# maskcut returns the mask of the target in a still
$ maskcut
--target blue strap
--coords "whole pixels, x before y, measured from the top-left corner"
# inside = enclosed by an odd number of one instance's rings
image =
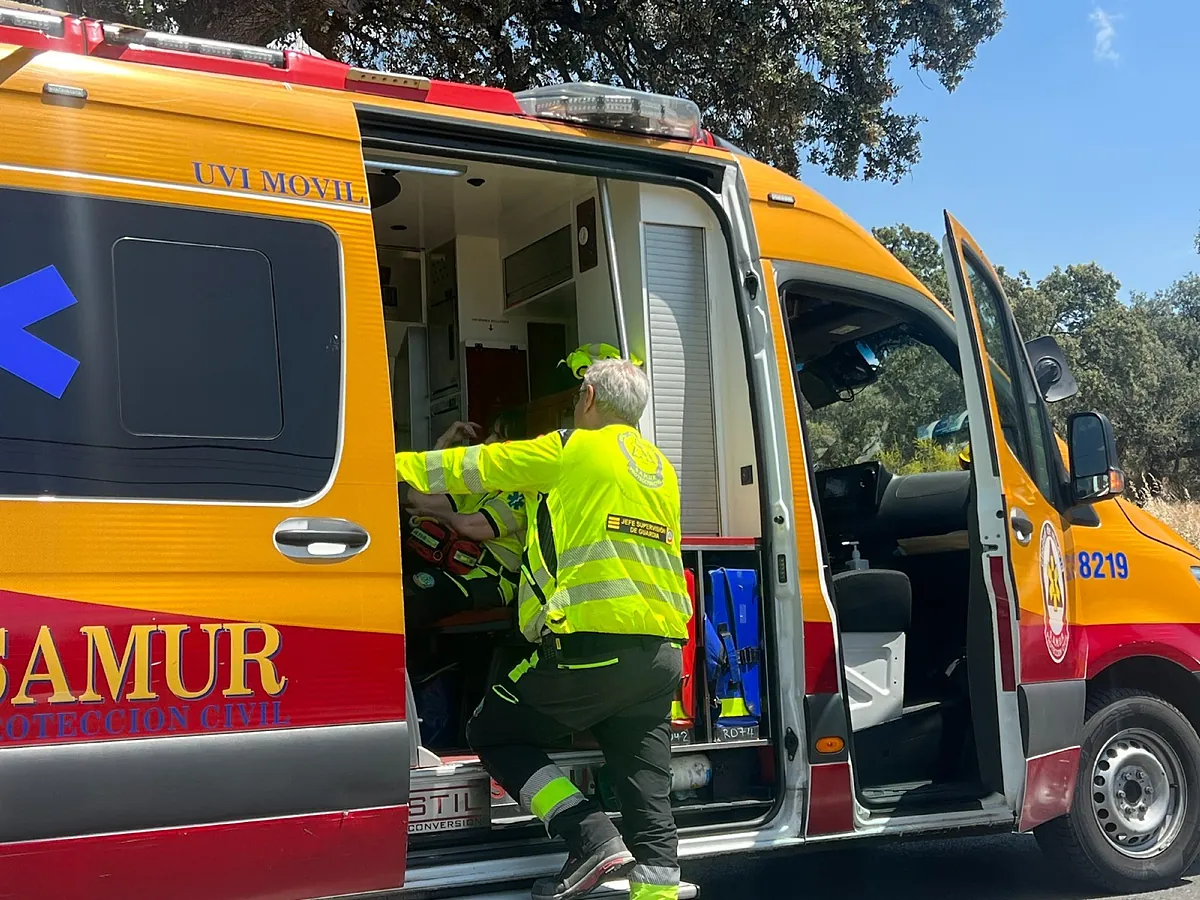
[[[741,667],[741,656],[736,637],[736,623],[737,619],[731,580],[727,569],[723,567],[713,571],[714,578],[718,573],[724,578],[726,589],[726,609],[728,620],[723,632],[718,628],[730,672],[730,687],[737,691],[751,712],[758,713],[751,706],[746,696]]]

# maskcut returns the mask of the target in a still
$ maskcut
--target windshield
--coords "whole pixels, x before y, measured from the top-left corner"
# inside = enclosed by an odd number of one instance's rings
[[[900,324],[854,342],[855,350],[871,361],[874,379],[867,385],[836,390],[837,399],[825,406],[818,399],[816,408],[805,398],[805,409],[809,440],[818,470],[875,460],[896,474],[958,469],[958,453],[968,442],[966,406],[961,377],[940,353],[909,324]]]

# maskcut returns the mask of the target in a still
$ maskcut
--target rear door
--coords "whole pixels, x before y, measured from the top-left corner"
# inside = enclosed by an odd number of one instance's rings
[[[1065,517],[1065,473],[1054,435],[1014,318],[997,274],[978,245],[950,214],[946,213],[945,257],[967,393],[972,462],[975,478],[982,571],[994,609],[996,677],[1004,792],[1018,814],[1022,831],[1066,812],[1070,806],[1078,763],[1084,700],[1084,656],[1081,638],[1071,632],[1075,606],[1066,560],[1073,558],[1071,529]]]

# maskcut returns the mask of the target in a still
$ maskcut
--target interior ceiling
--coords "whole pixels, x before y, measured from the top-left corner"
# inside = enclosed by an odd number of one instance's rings
[[[440,175],[394,170],[401,189],[397,198],[372,211],[377,243],[397,247],[429,250],[460,234],[497,238],[514,223],[535,218],[567,202],[595,182],[592,178],[488,163],[451,161],[446,159],[372,151],[368,154],[367,172],[374,172],[391,162],[467,169],[462,175]]]
[[[793,349],[797,362],[809,362],[827,354],[840,344],[862,339],[898,324],[899,319],[887,313],[838,301],[812,298],[788,294]]]

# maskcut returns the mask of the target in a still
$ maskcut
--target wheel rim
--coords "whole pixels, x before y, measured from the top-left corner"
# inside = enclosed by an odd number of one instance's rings
[[[1097,755],[1092,774],[1092,808],[1099,830],[1118,852],[1130,858],[1146,858],[1160,854],[1171,845],[1181,830],[1187,801],[1186,784],[1178,755],[1162,737],[1143,729],[1127,729],[1112,737]]]

